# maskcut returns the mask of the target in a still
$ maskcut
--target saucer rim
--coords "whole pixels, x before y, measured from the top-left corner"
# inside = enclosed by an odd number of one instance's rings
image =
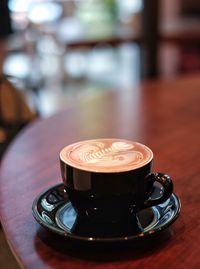
[[[166,229],[173,224],[178,217],[179,217],[181,209],[181,202],[179,197],[174,193],[170,196],[171,198],[173,195],[174,201],[175,199],[177,203],[176,212],[172,219],[168,222],[161,226],[151,230],[142,232],[135,235],[128,236],[110,237],[105,238],[97,237],[80,236],[66,231],[59,227],[55,220],[55,225],[56,223],[57,227],[52,226],[49,224],[44,222],[41,216],[38,211],[37,206],[38,208],[38,203],[42,196],[43,196],[52,190],[60,187],[64,185],[65,184],[61,183],[52,186],[43,191],[38,195],[36,197],[33,201],[32,206],[32,214],[36,221],[44,228],[49,231],[53,233],[64,237],[67,239],[82,241],[90,243],[94,242],[96,243],[105,242],[120,242],[137,240],[151,236],[156,234]],[[64,201],[59,207],[57,210],[56,214],[65,205]]]

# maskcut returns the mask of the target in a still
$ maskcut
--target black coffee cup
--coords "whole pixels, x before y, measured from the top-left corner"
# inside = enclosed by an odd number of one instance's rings
[[[163,203],[170,197],[173,191],[173,184],[171,179],[168,175],[160,173],[152,173],[153,152],[148,147],[140,143],[130,141],[122,139],[97,139],[78,142],[63,148],[60,153],[60,162],[62,178],[70,200],[79,217],[92,221],[100,223],[104,223],[119,222],[134,216],[141,210]],[[155,182],[159,182],[159,191],[156,193],[160,193],[158,197],[154,197]]]

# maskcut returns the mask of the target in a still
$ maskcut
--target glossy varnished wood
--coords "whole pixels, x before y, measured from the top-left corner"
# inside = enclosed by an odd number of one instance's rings
[[[26,128],[16,139],[10,147],[1,164],[0,191],[0,218],[10,245],[22,268],[32,269],[93,268],[140,268],[163,269],[168,268],[195,269],[200,268],[200,213],[199,209],[200,197],[199,175],[200,171],[199,159],[200,141],[200,78],[196,76],[167,81],[147,82],[129,91],[124,90],[104,93],[94,97],[83,98],[64,111],[50,118],[38,121]],[[80,140],[98,137],[117,137],[135,140],[147,144],[154,152],[155,157],[154,164],[154,171],[166,172],[171,175],[174,181],[175,191],[182,201],[182,208],[181,215],[168,231],[169,235],[161,244],[157,238],[153,243],[154,247],[147,245],[139,251],[133,248],[116,252],[106,252],[107,259],[102,252],[98,260],[94,253],[89,254],[82,251],[69,250],[70,242],[66,242],[44,230],[32,217],[31,208],[33,200],[39,193],[61,181],[58,155],[61,148],[68,144]]]

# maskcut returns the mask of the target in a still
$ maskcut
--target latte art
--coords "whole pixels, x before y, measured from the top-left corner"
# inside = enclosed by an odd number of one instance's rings
[[[66,147],[61,151],[60,156],[61,160],[70,165],[79,169],[88,171],[99,172],[121,172],[130,170],[138,168],[144,165],[150,161],[153,156],[151,150],[145,146],[141,144],[134,142],[125,140],[115,139],[100,139],[94,140],[83,141],[70,145]]]
[[[80,164],[84,164],[91,165],[95,164],[97,166],[111,167],[112,166],[127,165],[130,163],[137,163],[141,161],[143,156],[140,152],[134,150],[134,146],[130,144],[126,144],[125,142],[115,142],[110,145],[111,146],[104,144],[106,143],[98,143],[94,145],[86,145],[82,147],[79,147],[75,150],[71,152],[70,157],[71,158],[76,162]]]

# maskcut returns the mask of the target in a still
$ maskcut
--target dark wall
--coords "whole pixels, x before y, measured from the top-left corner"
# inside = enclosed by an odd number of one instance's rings
[[[183,16],[189,16],[187,17],[194,16],[200,16],[200,1],[198,0],[181,0],[181,12]]]

